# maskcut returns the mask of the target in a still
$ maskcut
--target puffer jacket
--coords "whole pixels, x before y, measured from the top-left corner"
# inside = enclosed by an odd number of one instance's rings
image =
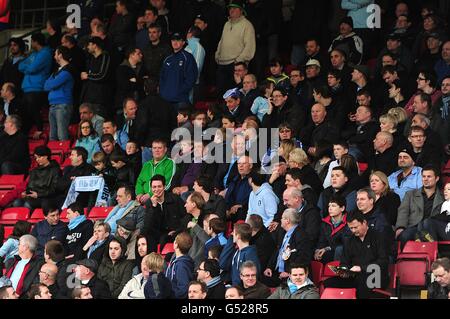
[[[26,190],[31,191],[37,192],[39,198],[51,196],[56,194],[56,188],[58,180],[61,175],[60,167],[56,161],[52,160],[48,166],[44,167],[38,167],[34,169],[30,172],[30,176],[28,184]]]
[[[132,273],[134,265],[132,261],[127,260],[125,253],[127,250],[127,245],[125,241],[121,238],[115,236],[115,240],[119,241],[121,246],[122,254],[120,258],[114,263],[112,261],[109,255],[107,255],[103,258],[102,262],[99,267],[98,272],[98,277],[103,280],[107,282],[113,298],[116,299],[122,291],[125,286],[132,277]]]

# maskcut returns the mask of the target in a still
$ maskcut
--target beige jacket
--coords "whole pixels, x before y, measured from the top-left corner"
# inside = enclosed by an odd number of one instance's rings
[[[256,48],[255,33],[252,23],[243,16],[235,21],[228,20],[224,26],[221,39],[216,50],[215,57],[216,62],[220,65],[226,65],[238,62],[250,62],[254,56]]]

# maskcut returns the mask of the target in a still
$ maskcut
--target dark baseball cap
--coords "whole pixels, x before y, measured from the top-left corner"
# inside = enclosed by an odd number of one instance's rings
[[[81,265],[84,266],[89,269],[93,272],[95,273],[96,272],[98,268],[98,264],[96,260],[92,259],[83,259],[76,262],[77,265]]]
[[[204,22],[204,23],[208,23],[208,21],[205,15],[201,14],[199,14],[194,18],[197,19],[198,19]]]
[[[176,32],[172,34],[171,39],[172,40],[180,41],[184,41],[185,39],[185,38],[181,33],[177,32]]]

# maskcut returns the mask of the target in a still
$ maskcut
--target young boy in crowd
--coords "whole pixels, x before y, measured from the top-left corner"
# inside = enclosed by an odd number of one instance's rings
[[[290,87],[290,78],[283,71],[283,65],[281,60],[277,58],[275,58],[270,61],[270,76],[266,80],[274,83],[276,88],[280,88],[284,89],[288,91]]]
[[[102,152],[101,151],[93,154],[92,160],[92,164],[96,170],[96,175],[101,176],[104,178],[105,182],[108,187],[108,189],[112,190],[114,186],[115,182],[115,178],[112,174],[110,169],[107,166],[106,159],[106,155]]]
[[[128,163],[129,163],[134,167],[135,175],[138,176],[142,168],[142,153],[139,146],[137,142],[130,139],[126,145],[126,152],[128,159]]]

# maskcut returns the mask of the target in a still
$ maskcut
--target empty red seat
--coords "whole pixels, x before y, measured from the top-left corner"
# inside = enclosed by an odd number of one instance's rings
[[[63,155],[69,153],[71,148],[71,142],[70,140],[67,140],[63,141],[49,141],[47,145],[50,149],[52,152],[52,154],[62,153]]]
[[[174,248],[174,244],[172,243],[166,243],[164,247],[161,252],[161,255],[165,256],[166,255],[170,253],[174,253],[175,252]]]
[[[5,190],[9,190],[14,189],[20,184],[24,181],[24,175],[1,175],[0,178],[0,189]]]
[[[37,208],[32,212],[31,216],[28,220],[29,222],[34,224],[45,219],[44,213],[42,208]]]
[[[5,226],[4,229],[4,237],[3,241],[6,241],[11,234],[12,234],[14,226]]]
[[[5,224],[12,225],[16,223],[17,221],[22,220],[27,220],[29,215],[29,209],[24,207],[15,207],[11,208],[8,208],[2,211],[0,219],[0,224]]]
[[[62,210],[60,216],[60,220],[64,222],[68,222],[67,215],[67,208],[66,208]]]
[[[425,254],[427,255],[429,259],[429,264],[431,268],[431,263],[435,261],[437,257],[438,249],[438,242],[422,242],[408,241],[405,245],[403,249],[397,258],[407,257],[412,255],[413,253],[416,257],[418,253],[419,254]]]
[[[429,267],[429,263],[427,258],[409,256],[398,259],[396,264],[397,274],[397,281],[399,290],[404,287],[422,288],[426,286],[428,282],[430,269]]]
[[[95,219],[93,220],[101,219],[105,219],[114,207],[113,206],[111,207],[93,207],[89,213],[88,216],[89,219]]]
[[[340,289],[342,288],[325,288],[320,298],[321,299],[356,299],[356,289],[354,288]]]
[[[314,284],[318,287],[320,284],[323,272],[323,269],[324,267],[322,263],[318,261],[313,260],[312,262],[311,260],[311,271],[312,277]]]
[[[368,166],[368,163],[357,162],[359,163],[357,163],[358,165],[358,167],[361,175],[363,173],[367,170]]]

